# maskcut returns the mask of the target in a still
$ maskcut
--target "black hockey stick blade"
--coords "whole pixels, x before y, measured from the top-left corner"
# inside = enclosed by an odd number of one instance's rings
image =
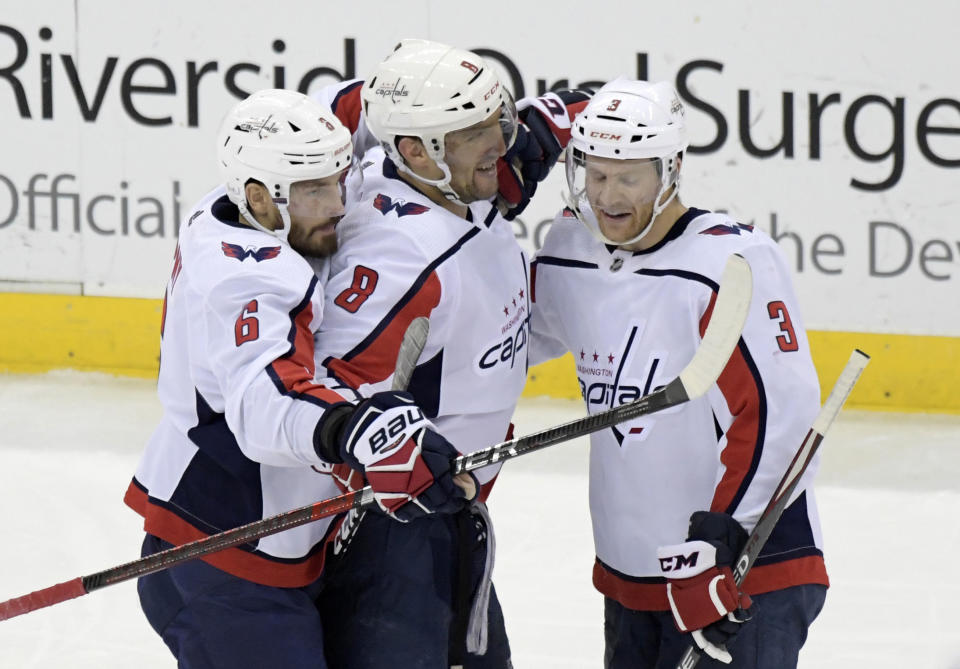
[[[733,570],[734,579],[738,586],[743,582],[788,504],[800,480],[810,463],[825,435],[837,416],[869,360],[869,356],[857,348],[852,354],[775,491],[738,557]],[[677,669],[691,669],[697,665],[702,654],[695,644],[691,643],[677,665]]]
[[[666,409],[703,396],[715,382],[726,365],[740,338],[749,308],[752,294],[752,273],[746,260],[738,255],[731,255],[725,267],[713,311],[700,345],[693,358],[678,376],[661,389],[633,401],[608,410],[458,457],[455,462],[454,473],[470,471],[592,433],[638,417]]]

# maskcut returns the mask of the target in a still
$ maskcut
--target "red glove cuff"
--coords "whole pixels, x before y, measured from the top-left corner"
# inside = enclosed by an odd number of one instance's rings
[[[731,569],[725,566],[711,568],[698,575],[689,578],[669,581],[667,585],[667,592],[675,622],[680,632],[687,632],[703,628],[724,617],[729,613],[739,608],[749,608],[752,603],[748,595],[740,593],[735,583]]]

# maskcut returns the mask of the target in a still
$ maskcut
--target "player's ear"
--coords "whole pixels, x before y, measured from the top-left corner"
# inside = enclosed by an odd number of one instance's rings
[[[250,181],[245,186],[245,194],[248,204],[250,210],[258,219],[269,214],[272,209],[273,203],[269,193],[265,187],[258,182]]]
[[[405,136],[398,139],[397,144],[397,148],[407,164],[410,168],[424,167],[432,162],[421,139],[416,137]]]

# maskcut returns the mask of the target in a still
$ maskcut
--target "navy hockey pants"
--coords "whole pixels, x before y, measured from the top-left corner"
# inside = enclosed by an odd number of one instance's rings
[[[455,611],[469,611],[473,593],[483,573],[485,553],[484,527],[475,523],[473,514],[466,510],[453,515],[444,514],[428,515],[403,525],[378,513],[368,512],[344,555],[327,565],[326,588],[318,603],[322,611],[329,665],[336,669],[379,669],[390,667],[409,669],[447,669],[458,659],[466,669],[510,669],[510,652],[500,606],[492,586],[488,612],[489,636],[487,653],[482,656],[465,653],[462,621],[459,625]],[[459,587],[461,555],[468,566],[464,587]]]
[[[751,596],[753,618],[744,625],[728,648],[733,660],[731,664],[723,664],[704,654],[697,666],[703,669],[796,669],[799,652],[806,639],[809,627],[824,605],[827,587],[821,585],[809,584]],[[674,669],[692,638],[676,630],[671,612],[635,611],[624,607],[614,600],[605,597],[605,669]]]
[[[149,622],[177,658],[179,669],[327,669],[323,646],[323,628],[315,601],[321,586],[319,581],[304,588],[279,588],[260,585],[230,575],[200,560],[195,560],[138,579],[138,591],[142,607]],[[170,547],[168,543],[147,534],[141,554],[148,555]]]

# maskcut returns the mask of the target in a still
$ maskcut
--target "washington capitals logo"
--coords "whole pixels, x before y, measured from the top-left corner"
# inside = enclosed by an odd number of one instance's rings
[[[398,217],[423,214],[430,209],[426,206],[411,202],[409,203],[402,200],[393,201],[391,197],[383,194],[378,194],[372,205],[384,215],[387,215],[391,210],[395,210]]]
[[[734,225],[718,224],[704,230],[699,233],[700,234],[719,236],[728,235],[740,235],[742,230],[752,233],[754,226],[740,223]]]
[[[232,244],[225,242],[221,242],[224,255],[228,257],[235,258],[242,262],[248,257],[252,257],[258,262],[275,258],[280,254],[281,246],[256,248],[250,247],[244,248],[238,245]]]

